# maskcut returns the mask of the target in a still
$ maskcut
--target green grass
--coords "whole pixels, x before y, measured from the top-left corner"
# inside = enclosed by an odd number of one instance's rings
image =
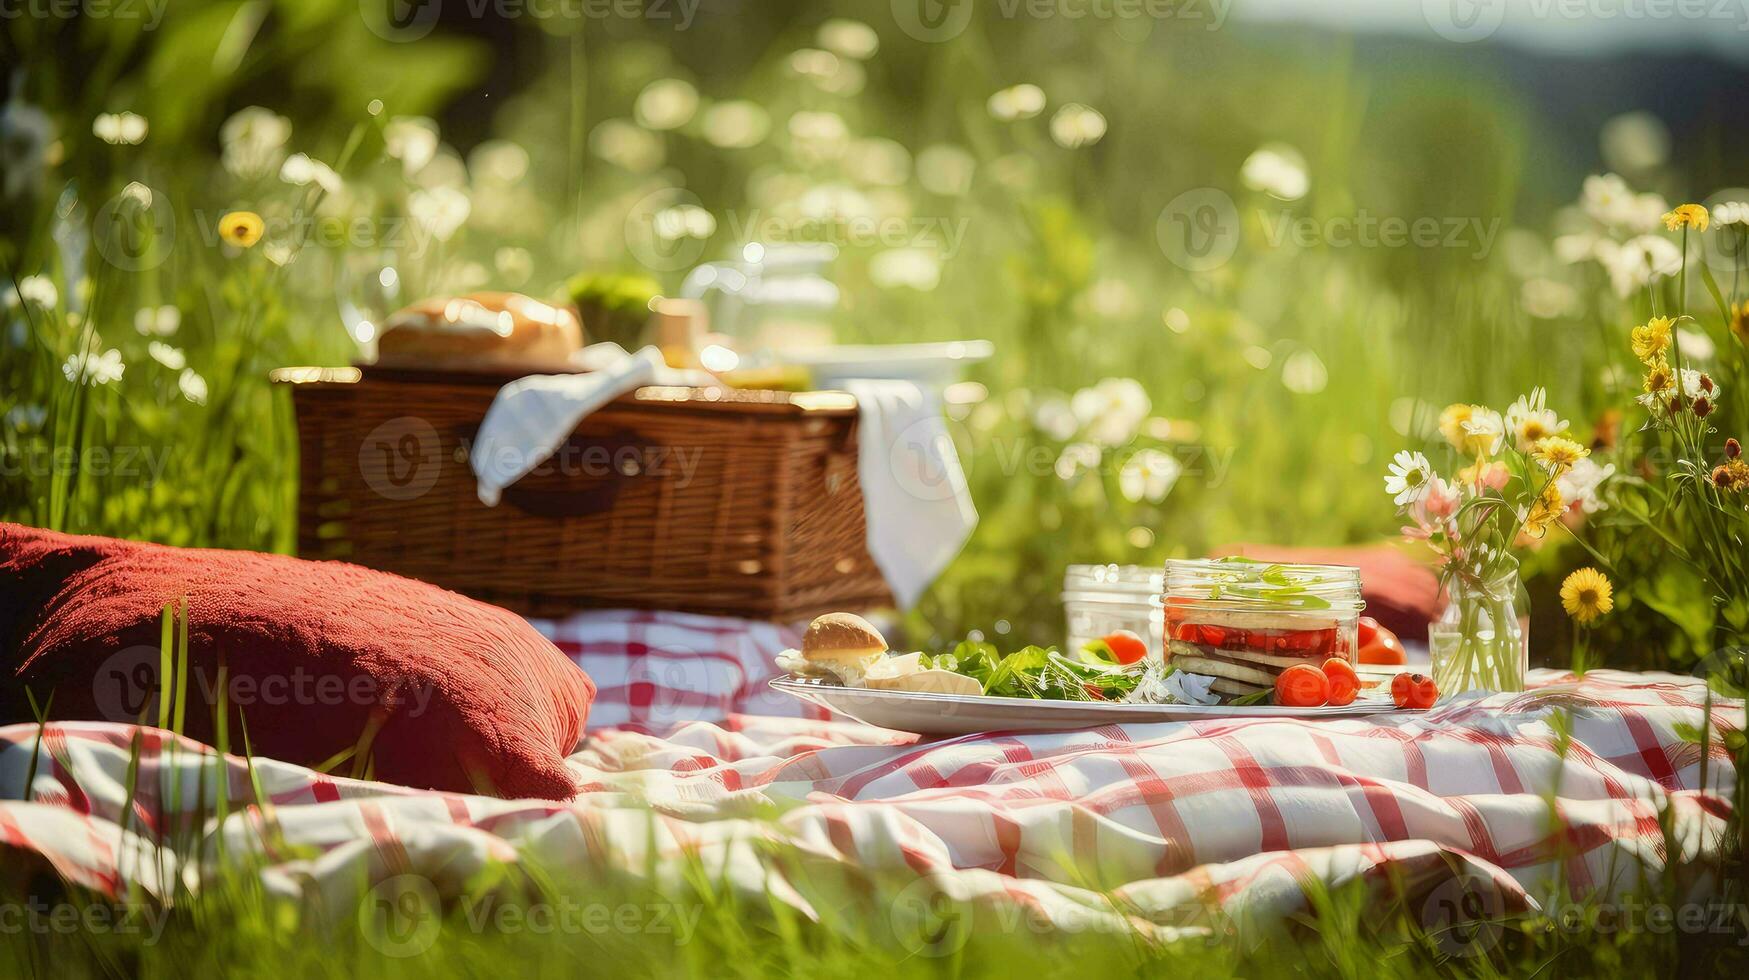
[[[1479,902],[1480,920],[1449,920],[1440,900],[1460,893],[1388,881],[1324,891],[1311,884],[1306,910],[1280,921],[1264,917],[1235,921],[1213,911],[1194,910],[1152,929],[1086,915],[1062,930],[1013,905],[955,902],[922,878],[794,878],[810,912],[729,886],[719,871],[695,861],[664,875],[673,885],[652,886],[655,875],[550,876],[527,866],[494,866],[463,879],[383,874],[373,889],[361,876],[338,907],[326,907],[315,893],[298,900],[270,896],[241,859],[239,872],[202,879],[198,891],[180,890],[173,907],[139,897],[114,903],[57,887],[51,874],[13,875],[8,908],[36,909],[37,929],[22,930],[0,945],[0,962],[15,975],[98,976],[464,976],[481,974],[643,976],[1013,976],[1157,975],[1350,977],[1735,974],[1748,962],[1749,925],[1742,903],[1724,900],[1687,902],[1656,890],[1613,903],[1579,900],[1560,905],[1559,917],[1509,913]],[[766,860],[783,862],[787,848],[772,848]]]

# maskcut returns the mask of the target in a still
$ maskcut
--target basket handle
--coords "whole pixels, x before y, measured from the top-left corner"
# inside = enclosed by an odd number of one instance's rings
[[[612,510],[619,494],[633,479],[656,475],[645,474],[641,466],[622,468],[627,451],[637,452],[650,442],[629,431],[618,430],[588,438],[574,434],[548,459],[527,476],[502,491],[501,502],[532,516],[549,519],[562,519],[586,517]]]
[[[611,481],[587,490],[538,490],[514,487],[505,488],[501,494],[501,502],[531,516],[549,519],[579,518],[610,511],[618,495],[619,481]]]

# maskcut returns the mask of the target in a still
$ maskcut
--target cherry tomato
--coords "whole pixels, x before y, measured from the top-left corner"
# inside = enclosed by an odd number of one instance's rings
[[[1307,707],[1322,705],[1328,701],[1331,683],[1323,671],[1309,664],[1299,664],[1288,668],[1275,679],[1275,699],[1278,704],[1286,706]]]
[[[1438,694],[1436,685],[1432,678],[1422,674],[1404,672],[1398,674],[1393,678],[1391,688],[1393,701],[1398,708],[1415,709],[1424,709],[1432,707],[1437,700]]]
[[[1357,640],[1358,646],[1363,647],[1371,643],[1380,629],[1380,625],[1375,618],[1368,616],[1361,616],[1358,620],[1358,631]]]
[[[1143,660],[1147,652],[1146,643],[1135,633],[1128,630],[1119,630],[1103,637],[1102,640],[1120,665],[1129,665]]]
[[[1360,623],[1356,661],[1363,664],[1399,665],[1407,662],[1406,651],[1399,639],[1393,632],[1379,625],[1369,617],[1362,617]]]
[[[1328,703],[1335,706],[1345,705],[1353,702],[1357,696],[1360,682],[1358,676],[1348,661],[1340,658],[1331,658],[1324,661],[1321,671],[1326,675],[1329,685]]]

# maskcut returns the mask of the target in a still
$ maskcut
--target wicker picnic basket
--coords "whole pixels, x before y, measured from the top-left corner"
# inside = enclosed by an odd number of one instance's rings
[[[890,592],[866,548],[864,507],[857,477],[856,404],[848,394],[645,387],[591,414],[549,462],[508,488],[496,508],[481,504],[466,454],[504,376],[355,369],[286,368],[271,377],[291,388],[300,441],[299,553],[306,558],[346,560],[435,583],[529,615],[552,616],[592,607],[630,607],[693,611],[780,621],[800,620],[824,611],[890,606]]]

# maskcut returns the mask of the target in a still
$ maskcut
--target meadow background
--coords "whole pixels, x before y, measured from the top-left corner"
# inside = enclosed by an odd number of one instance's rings
[[[1661,207],[1749,182],[1745,63],[1706,50],[1454,44],[1425,23],[1372,35],[1347,24],[1282,22],[1225,4],[1177,4],[1164,16],[1070,18],[1026,6],[949,4],[949,29],[929,27],[904,3],[418,4],[396,20],[354,0],[191,0],[157,8],[142,1],[130,13],[6,19],[0,234],[0,518],[178,544],[292,550],[297,449],[288,399],[265,380],[280,365],[347,363],[384,313],[429,294],[502,286],[556,299],[576,274],[646,278],[671,291],[692,263],[736,254],[751,227],[839,242],[837,334],[842,341],[994,340],[998,357],[972,371],[949,406],[982,519],[974,539],[909,620],[918,643],[941,644],[975,630],[1016,642],[1060,640],[1062,569],[1071,562],[1155,562],[1238,542],[1322,544],[1386,540],[1397,526],[1380,478],[1398,448],[1439,449],[1437,411],[1453,400],[1504,405],[1539,384],[1583,440],[1627,426],[1608,463],[1637,473],[1633,420],[1612,416],[1638,388],[1625,332],[1650,314],[1643,270]],[[1613,665],[1686,667],[1717,640],[1705,594],[1630,530],[1614,533],[1608,499],[1577,528],[1616,562],[1620,604],[1595,643]],[[1527,557],[1536,661],[1566,664],[1567,633],[1553,590],[1587,555],[1563,534]],[[222,243],[217,218],[239,208],[264,216],[266,237],[249,250]],[[1392,239],[1385,224],[1420,222],[1438,234]],[[1711,358],[1741,362],[1741,348],[1713,333]],[[899,237],[857,234],[880,220]],[[1728,398],[1725,421],[1749,420]]]

